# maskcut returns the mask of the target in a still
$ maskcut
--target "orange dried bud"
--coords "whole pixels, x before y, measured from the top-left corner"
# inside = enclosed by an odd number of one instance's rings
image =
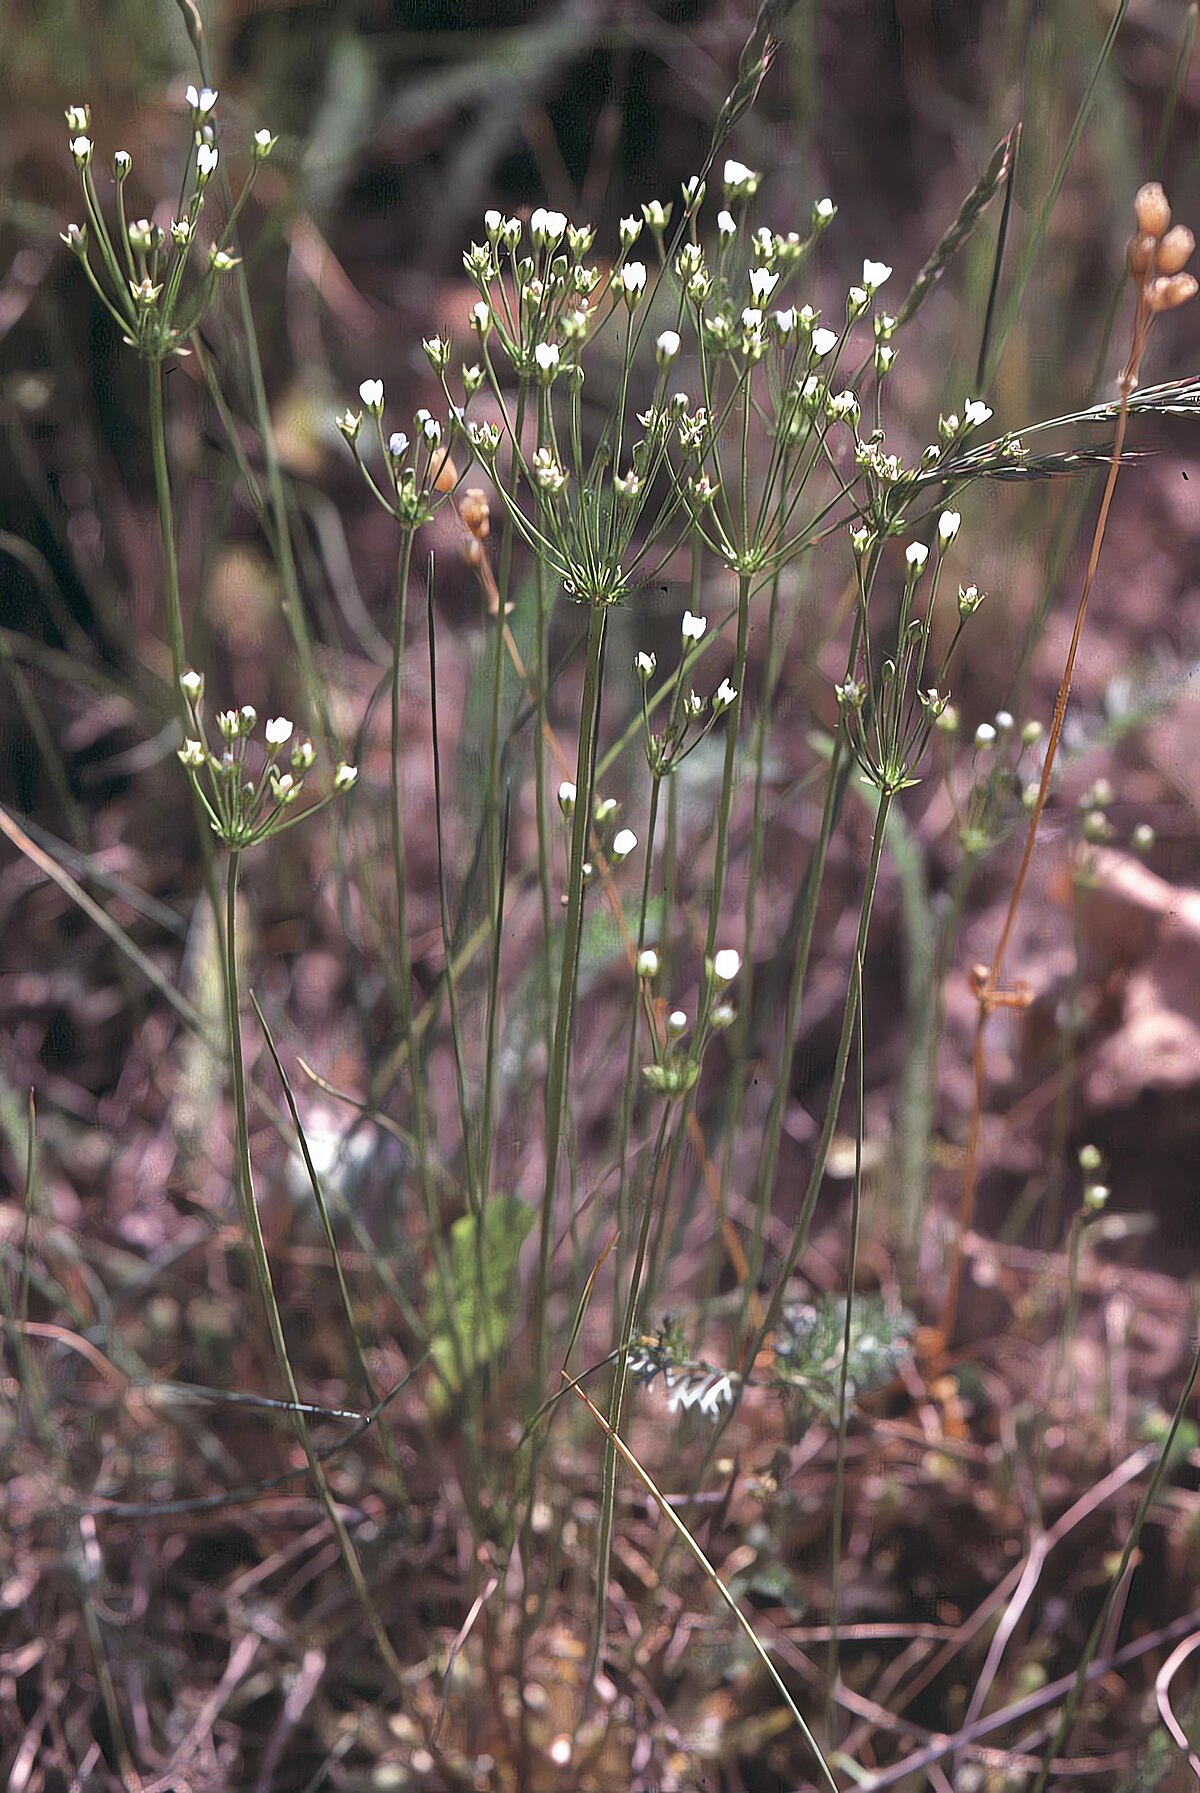
[[[1170,229],[1159,244],[1156,262],[1156,270],[1161,275],[1173,275],[1184,269],[1195,248],[1195,236],[1186,226],[1178,225]]]
[[[1160,183],[1152,182],[1141,186],[1135,198],[1135,214],[1140,232],[1160,239],[1170,226],[1171,212],[1164,190]]]
[[[1188,273],[1181,272],[1166,276],[1161,276],[1153,280],[1147,288],[1147,297],[1150,309],[1154,313],[1164,312],[1191,301],[1199,291],[1197,279]]]
[[[447,493],[453,490],[458,481],[459,475],[453,459],[448,452],[440,460],[433,483],[434,489],[440,493]]]
[[[459,509],[460,518],[467,532],[478,541],[486,539],[490,532],[490,508],[487,494],[480,488],[471,488],[464,493]]]
[[[1149,276],[1154,267],[1158,240],[1152,235],[1139,233],[1130,239],[1127,248],[1127,266],[1130,274],[1134,279],[1143,280]]]

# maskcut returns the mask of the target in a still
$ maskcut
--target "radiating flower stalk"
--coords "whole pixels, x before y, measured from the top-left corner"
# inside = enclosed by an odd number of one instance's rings
[[[112,164],[117,220],[115,241],[95,184],[90,108],[74,105],[65,112],[72,158],[80,179],[86,221],[69,225],[61,237],[78,261],[99,302],[146,365],[151,444],[164,564],[164,600],[175,691],[185,670],[187,658],[177,562],[167,449],[163,383],[164,365],[174,357],[185,356],[221,281],[239,265],[230,248],[237,219],[251,192],[259,166],[270,155],[276,141],[266,129],[255,133],[249,171],[226,219],[202,237],[211,209],[208,193],[219,164],[214,111],[217,95],[211,88],[187,88],[191,136],[180,187],[180,202],[167,227],[147,217],[127,218],[126,190],[132,171],[132,157],[118,150]]]

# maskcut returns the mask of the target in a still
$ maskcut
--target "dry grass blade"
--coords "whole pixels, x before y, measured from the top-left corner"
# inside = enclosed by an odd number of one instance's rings
[[[998,143],[983,175],[964,202],[955,218],[918,274],[897,316],[897,325],[903,325],[913,317],[964,244],[970,239],[990,203],[1004,186],[1010,175],[1018,126],[1014,126]]]

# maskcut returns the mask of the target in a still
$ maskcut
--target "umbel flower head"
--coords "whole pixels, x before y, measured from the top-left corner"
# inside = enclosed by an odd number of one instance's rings
[[[93,289],[121,331],[125,343],[153,362],[190,352],[188,344],[211,303],[219,281],[239,266],[240,258],[229,249],[234,228],[261,163],[269,156],[276,140],[264,129],[254,135],[250,171],[222,227],[206,240],[201,240],[200,223],[220,159],[212,115],[218,96],[213,89],[188,87],[185,95],[191,126],[179,214],[166,230],[142,217],[128,224],[124,193],[132,171],[132,158],[122,149],[113,157],[112,172],[117,191],[117,233],[115,239],[106,220],[94,179],[95,147],[90,134],[90,110],[74,104],[65,112],[70,152],[80,180],[87,224],[68,226],[61,239],[85,267]]]
[[[188,731],[177,754],[217,835],[232,852],[242,851],[296,824],[354,786],[358,769],[339,761],[328,793],[300,807],[306,777],[316,762],[316,748],[307,737],[294,737],[293,722],[282,715],[265,721],[263,750],[252,759],[249,750],[259,719],[252,705],[218,712],[214,719],[221,746],[219,751],[209,745],[202,714],[204,683],[202,675],[189,668],[179,680],[187,711]],[[285,764],[282,755],[290,742],[292,748]]]

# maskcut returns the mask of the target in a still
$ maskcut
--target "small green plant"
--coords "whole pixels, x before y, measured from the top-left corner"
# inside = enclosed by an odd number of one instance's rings
[[[581,1788],[608,1744],[623,1751],[619,1774],[679,1778],[676,1716],[642,1698],[659,1644],[647,1608],[672,1582],[677,1544],[692,1562],[688,1597],[727,1608],[813,1782],[834,1790],[836,1769],[871,1778],[833,1708],[842,1685],[844,1518],[864,1396],[924,1375],[944,1399],[982,1115],[987,1015],[1023,999],[1003,982],[1005,955],[1047,797],[1127,423],[1136,411],[1196,413],[1197,383],[1136,389],[1152,318],[1194,296],[1190,233],[1171,223],[1161,187],[1141,190],[1130,258],[1136,317],[1118,402],[993,433],[990,323],[971,379],[917,428],[893,397],[929,293],[1009,191],[1016,139],[1007,135],[912,287],[888,309],[893,269],[872,256],[834,297],[819,260],[839,207],[817,193],[794,219],[759,219],[762,173],[726,152],[780,44],[780,8],[760,11],[703,166],[677,189],[620,219],[612,236],[541,204],[528,217],[488,209],[461,262],[474,298],[459,337],[440,325],[420,343],[436,396],[409,416],[375,373],[333,422],[393,553],[390,635],[369,701],[332,692],[312,643],[290,509],[267,408],[239,227],[272,134],[254,133],[246,181],[230,196],[215,90],[187,89],[184,168],[169,224],[126,216],[132,158],[119,152],[101,193],[88,108],[66,112],[86,218],[62,239],[145,371],[171,684],[173,768],[197,819],[222,997],[219,1029],[179,1003],[230,1093],[240,1256],[256,1296],[229,1351],[265,1333],[298,1449],[287,1474],[306,1473],[388,1680],[389,1735],[404,1741],[406,1785],[482,1785],[541,1786],[571,1766]],[[922,1044],[930,1051],[972,875],[1024,813],[1029,829],[999,947],[977,972],[976,1106],[940,1327],[916,1336],[917,1279],[898,1297],[862,1293],[863,1187],[886,1150],[866,1103],[877,901],[893,855],[928,968]],[[252,1008],[269,1063],[247,1054],[247,980],[265,882],[318,841],[359,990],[372,992],[359,1090],[322,1089],[403,1148],[388,1195],[389,1252],[350,1214],[359,1260],[348,1272],[266,988]],[[178,562],[164,365],[194,354],[275,561],[304,704],[260,724],[251,704],[208,714]],[[1017,724],[1008,710],[965,730],[953,690],[984,599],[972,569],[974,488],[1076,473],[1101,462],[1109,478],[1053,724]],[[825,1712],[738,1596],[769,1581],[722,1570],[717,1548],[751,1421],[783,1409],[788,1436],[828,1440]],[[304,1163],[338,1284],[332,1327],[364,1391],[364,1413],[307,1400],[302,1334],[257,1194],[256,1111]],[[421,1452],[389,1443],[385,1500],[345,1440],[319,1445],[313,1421],[354,1419],[357,1442],[391,1404],[455,1485],[444,1502],[467,1595],[450,1623],[393,1624],[385,1566],[425,1550]],[[829,1059],[787,1227],[778,1224],[780,1170],[820,914],[846,908],[835,973],[824,967]],[[798,1299],[835,1147],[851,1169],[839,1295]],[[920,905],[911,836],[929,788],[943,797],[959,868],[937,926]],[[1062,1744],[1182,1422],[1195,1365],[1055,1727]],[[805,870],[778,940],[763,897],[775,836],[796,789],[806,791]],[[449,540],[479,584],[481,623],[464,648],[436,600]],[[553,1730],[536,1693],[548,1639],[581,1664],[576,1717]],[[694,1414],[688,1489],[676,1499],[653,1455],[658,1393],[670,1420]],[[221,356],[238,356],[262,441],[262,473],[250,464],[221,385]],[[1078,1323],[1081,1244],[1108,1191],[1093,1175],[1068,1240],[1065,1339]],[[627,1549],[626,1471],[648,1495],[662,1530]],[[1012,1600],[968,1714],[973,1725],[1036,1576]],[[1112,444],[1030,448],[1044,429],[1112,424]],[[796,704],[803,715],[802,773],[790,785],[774,755]],[[718,1463],[729,1491],[704,1549],[695,1507]],[[29,1254],[4,1314],[23,1350],[31,1330]],[[1107,794],[1094,784],[1082,805],[1087,839],[1107,838]],[[113,1688],[100,1678],[124,1774],[132,1758]],[[791,646],[805,606],[823,618],[818,652]],[[952,1452],[920,1436],[926,1469],[953,1474]],[[685,1321],[651,1324],[689,1281]],[[418,738],[425,816],[405,777]],[[381,1399],[377,1355],[407,1366]],[[836,858],[849,814],[863,830],[845,865]],[[720,1363],[706,1357],[715,1318],[729,1321]],[[371,1687],[357,1724],[378,1721]],[[358,731],[352,765],[334,746]]]

